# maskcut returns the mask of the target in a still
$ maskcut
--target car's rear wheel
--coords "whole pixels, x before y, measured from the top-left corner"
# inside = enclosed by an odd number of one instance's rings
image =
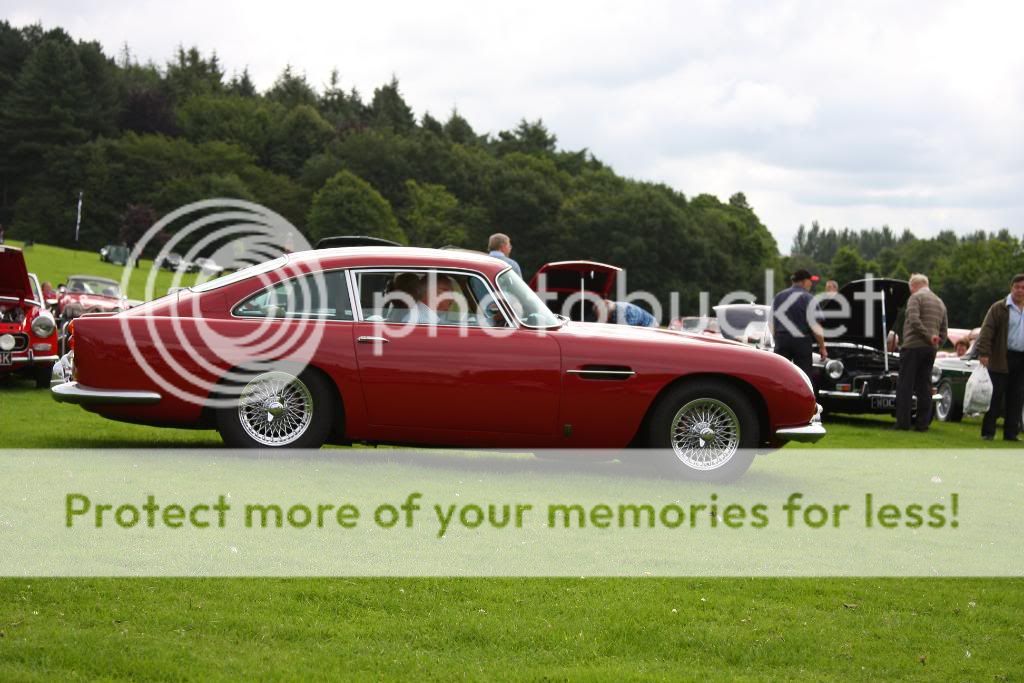
[[[937,392],[941,400],[935,404],[935,415],[940,421],[947,422],[959,422],[962,418],[962,403],[958,403],[955,399],[951,382],[948,380],[943,380],[938,387]]]
[[[749,468],[759,441],[759,423],[756,411],[742,391],[727,383],[715,381],[700,381],[680,385],[672,389],[661,399],[648,420],[648,443],[660,452],[663,465],[690,479],[709,481],[730,481],[739,477]]]
[[[274,370],[255,375],[237,390],[229,392],[232,405],[217,410],[217,427],[227,446],[239,448],[318,448],[323,445],[329,435],[335,410],[333,397],[326,379],[314,371],[306,370],[297,374],[282,370]]]

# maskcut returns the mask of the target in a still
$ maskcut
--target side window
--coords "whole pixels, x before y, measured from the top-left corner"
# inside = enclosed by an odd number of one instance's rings
[[[232,311],[235,316],[247,318],[293,318],[344,321],[352,321],[354,317],[344,271],[336,270],[293,278],[261,291],[236,306]]]
[[[363,320],[370,322],[384,322],[398,324],[428,324],[471,327],[502,326],[506,324],[482,279],[478,276],[466,273],[431,271],[395,271],[359,272],[356,277]]]

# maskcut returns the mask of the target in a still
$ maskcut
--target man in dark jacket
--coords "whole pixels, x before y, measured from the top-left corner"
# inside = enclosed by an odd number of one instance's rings
[[[994,439],[997,419],[1005,403],[1003,434],[1005,440],[1018,441],[1021,415],[1024,404],[1024,274],[1018,274],[1012,279],[1010,292],[1007,297],[992,304],[985,317],[977,344],[977,351],[981,364],[988,368],[993,386],[992,401],[982,423],[982,438],[988,440]]]
[[[772,307],[771,327],[775,343],[775,353],[788,359],[810,377],[812,366],[813,341],[817,340],[819,354],[823,360],[828,357],[820,321],[822,317],[814,298],[809,292],[813,285],[819,278],[802,268],[791,275],[791,287],[781,291],[775,296]]]
[[[930,290],[928,278],[922,274],[913,274],[909,281],[911,293],[905,308],[896,401],[896,429],[910,430],[913,400],[916,395],[917,413],[914,429],[918,431],[926,431],[931,418],[931,373],[938,348],[948,333],[947,309],[941,299]]]

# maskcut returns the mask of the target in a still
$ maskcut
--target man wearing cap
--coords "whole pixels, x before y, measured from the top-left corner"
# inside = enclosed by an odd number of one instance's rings
[[[789,360],[810,376],[812,364],[813,340],[816,339],[822,359],[828,358],[822,329],[819,323],[821,317],[814,300],[809,291],[819,278],[803,268],[793,273],[791,277],[792,286],[778,293],[774,299],[772,309],[772,329],[775,342],[775,352]]]

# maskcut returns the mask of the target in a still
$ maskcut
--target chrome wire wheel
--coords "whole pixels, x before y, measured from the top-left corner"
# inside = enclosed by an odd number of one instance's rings
[[[940,401],[935,405],[936,413],[936,417],[941,421],[947,421],[950,415],[953,403],[952,389],[948,382],[943,382],[939,387],[937,392],[940,397]]]
[[[738,450],[741,438],[740,421],[733,409],[722,401],[712,398],[699,398],[688,402],[678,410],[671,422],[670,442],[676,457],[688,467],[703,471],[718,469],[727,463]]]
[[[312,395],[305,383],[296,376],[280,371],[271,371],[256,376],[240,392],[238,404],[238,418],[246,434],[258,443],[267,446],[285,446],[299,439],[307,430],[312,422],[314,406]]]

